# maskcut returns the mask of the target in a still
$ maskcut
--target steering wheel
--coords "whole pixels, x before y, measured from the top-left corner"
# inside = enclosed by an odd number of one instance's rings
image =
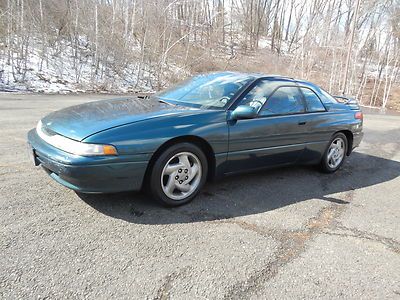
[[[231,99],[227,96],[224,96],[222,97],[217,101],[222,102],[225,104]]]

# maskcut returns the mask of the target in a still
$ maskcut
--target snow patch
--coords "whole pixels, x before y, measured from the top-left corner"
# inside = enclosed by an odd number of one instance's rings
[[[133,61],[122,67],[114,67],[111,62],[108,67],[99,64],[96,69],[94,57],[83,39],[79,41],[79,47],[78,52],[66,41],[55,42],[54,47],[43,47],[40,39],[32,38],[27,51],[27,59],[21,59],[19,52],[15,51],[9,54],[5,50],[0,56],[0,91],[27,91],[47,93],[105,92],[127,93],[132,92],[154,92],[156,79],[154,68],[146,64]],[[171,77],[176,73],[183,74],[182,69],[177,66],[172,65],[167,67]],[[168,83],[163,81],[162,86]]]

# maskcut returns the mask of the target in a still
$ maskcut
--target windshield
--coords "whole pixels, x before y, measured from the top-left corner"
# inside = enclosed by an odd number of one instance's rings
[[[171,101],[177,104],[181,103],[185,105],[204,108],[224,108],[241,88],[254,79],[254,77],[246,75],[227,72],[224,73],[199,75],[184,81],[179,84],[172,87],[155,95],[158,99],[165,101]]]

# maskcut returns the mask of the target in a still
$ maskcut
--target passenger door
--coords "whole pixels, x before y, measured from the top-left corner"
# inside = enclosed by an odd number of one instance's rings
[[[304,117],[305,110],[304,100],[300,91],[292,82],[273,81],[265,80],[259,82],[243,99],[239,101],[238,105],[249,105],[255,107],[259,110],[258,116],[254,118],[229,121],[229,143],[228,162],[227,173],[278,165],[294,163],[298,158],[304,149],[305,128]]]

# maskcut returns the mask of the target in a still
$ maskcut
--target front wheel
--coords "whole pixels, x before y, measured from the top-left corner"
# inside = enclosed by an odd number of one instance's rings
[[[333,137],[326,151],[325,152],[321,162],[321,170],[326,173],[332,173],[338,170],[344,162],[347,151],[348,144],[346,136],[342,133],[336,133]]]
[[[189,202],[196,196],[206,181],[208,169],[207,159],[201,149],[190,143],[180,143],[169,148],[162,153],[157,159],[153,167],[150,178],[150,191],[153,197],[162,204],[169,206],[178,206]]]

